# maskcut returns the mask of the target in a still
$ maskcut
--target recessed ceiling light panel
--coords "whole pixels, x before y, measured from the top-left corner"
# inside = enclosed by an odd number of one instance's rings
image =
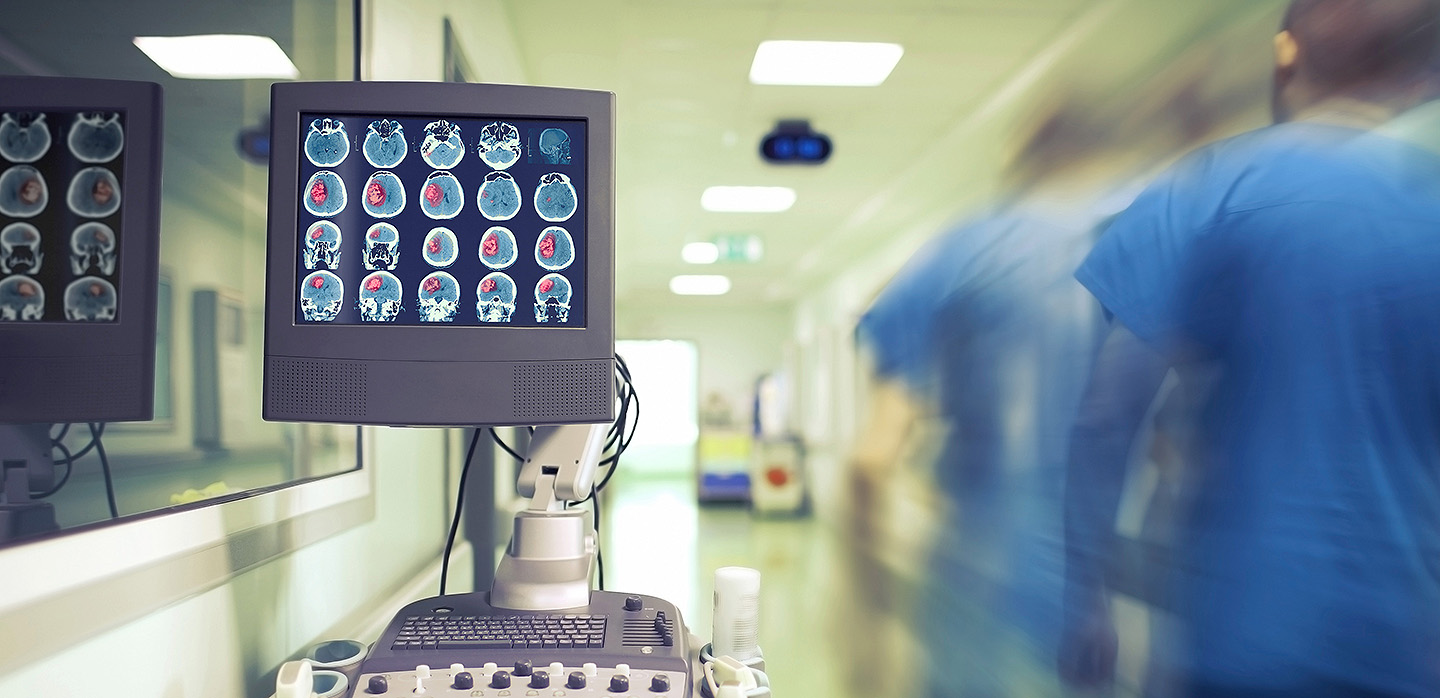
[[[860,42],[803,41],[763,41],[756,50],[750,73],[750,82],[762,85],[837,86],[878,86],[886,80],[904,53],[902,45],[891,43]]]
[[[713,264],[719,260],[719,246],[712,242],[697,242],[687,244],[683,247],[681,255],[683,260],[688,263],[702,265]]]
[[[189,79],[293,79],[299,77],[299,71],[283,50],[272,38],[263,36],[214,34],[206,35],[155,37],[135,37],[133,43],[161,68],[176,78]]]
[[[796,200],[796,192],[788,187],[713,186],[706,189],[702,195],[701,205],[705,210],[715,212],[770,213],[786,211],[793,206]]]
[[[731,282],[728,277],[721,275],[680,275],[672,278],[670,282],[670,289],[674,294],[683,295],[715,296],[727,294],[731,289]]]

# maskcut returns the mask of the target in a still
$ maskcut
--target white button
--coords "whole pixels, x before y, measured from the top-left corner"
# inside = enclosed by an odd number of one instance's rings
[[[498,667],[497,663],[491,662],[486,662],[483,667],[483,673],[489,674],[497,671]]]
[[[425,677],[418,675],[416,677],[416,686],[413,692],[418,695],[421,694],[425,694],[426,690],[424,685]]]
[[[415,669],[418,678],[425,679],[431,678],[431,668],[427,665],[420,664]]]
[[[551,677],[558,677],[564,675],[564,665],[559,662],[554,662],[549,665],[549,672]]]
[[[616,673],[620,675],[629,676],[630,672],[630,668],[628,664],[621,663],[616,665],[615,669]]]
[[[598,672],[598,666],[594,663],[583,663],[582,670],[588,678],[596,676]]]
[[[460,672],[464,671],[464,665],[460,663],[452,663],[450,666],[450,670],[454,672]]]

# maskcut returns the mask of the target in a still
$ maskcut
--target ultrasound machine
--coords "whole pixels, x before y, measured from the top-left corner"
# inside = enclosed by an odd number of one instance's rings
[[[528,506],[515,517],[512,539],[488,592],[436,596],[409,604],[390,622],[361,664],[350,686],[352,696],[691,696],[701,667],[678,608],[659,598],[591,589],[598,542],[585,510],[570,506],[590,497],[616,408],[614,341],[614,94],[598,91],[501,85],[351,82],[278,84],[273,87],[268,236],[264,416],[270,420],[406,426],[536,426],[518,481]],[[287,664],[280,681],[300,678],[301,668]]]

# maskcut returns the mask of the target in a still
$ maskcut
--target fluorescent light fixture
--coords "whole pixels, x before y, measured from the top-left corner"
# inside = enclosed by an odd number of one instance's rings
[[[670,290],[676,295],[693,295],[714,296],[723,295],[729,292],[731,288],[731,282],[728,277],[721,275],[680,275],[672,278],[670,282]]]
[[[788,210],[796,202],[796,194],[793,189],[786,187],[713,186],[706,189],[702,195],[701,204],[705,210],[715,212],[773,213]]]
[[[299,71],[283,50],[272,38],[263,36],[215,34],[161,37],[135,37],[133,43],[160,67],[176,78],[189,79],[247,79],[254,78],[293,79],[299,76]]]
[[[769,85],[840,86],[878,86],[886,80],[904,53],[902,45],[891,43],[811,41],[764,41],[758,46],[750,72],[750,81],[755,84]]]
[[[713,264],[719,260],[719,246],[712,242],[696,242],[687,244],[682,249],[681,256],[684,261],[691,264]]]

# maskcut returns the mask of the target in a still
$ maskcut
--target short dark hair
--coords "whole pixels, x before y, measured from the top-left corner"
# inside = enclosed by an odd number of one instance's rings
[[[1415,78],[1440,66],[1440,0],[1294,0],[1287,11],[1282,28],[1292,34],[1300,47],[1301,68],[1317,83],[1341,90],[1373,83],[1383,83]]]

